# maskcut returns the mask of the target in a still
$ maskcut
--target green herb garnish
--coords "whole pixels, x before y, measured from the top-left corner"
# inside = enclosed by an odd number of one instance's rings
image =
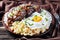
[[[46,13],[43,14],[46,15]]]
[[[27,25],[27,21],[25,21],[25,25]]]
[[[10,13],[11,18],[14,14],[12,13]]]
[[[37,16],[36,14],[35,16]]]
[[[43,22],[42,25],[44,25]]]
[[[34,24],[29,24],[31,26]]]
[[[23,32],[23,28],[21,28],[22,33]]]
[[[43,15],[39,15],[42,16],[43,18]]]
[[[30,20],[30,18],[27,19]]]
[[[45,17],[46,21],[48,21],[47,17],[46,19]]]

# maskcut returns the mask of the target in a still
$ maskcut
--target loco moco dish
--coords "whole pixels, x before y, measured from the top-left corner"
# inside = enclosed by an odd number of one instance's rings
[[[42,8],[41,10],[39,5],[29,4],[22,4],[16,7],[11,8],[7,13],[6,12],[3,18],[3,21],[6,26],[10,28],[8,29],[10,29],[12,33],[23,35],[27,36],[26,35],[32,36],[35,35],[39,35],[41,33],[39,32],[44,33],[48,28],[49,30],[49,27],[51,23],[52,19],[52,15],[47,11],[43,9]]]

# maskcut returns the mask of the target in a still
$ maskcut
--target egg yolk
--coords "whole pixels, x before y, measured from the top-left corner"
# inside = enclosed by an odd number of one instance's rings
[[[34,16],[32,20],[35,22],[38,22],[42,20],[42,17],[40,16],[36,16],[38,15]]]

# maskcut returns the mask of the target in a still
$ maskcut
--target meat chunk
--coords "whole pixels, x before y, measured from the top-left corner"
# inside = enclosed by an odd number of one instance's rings
[[[30,15],[35,12],[35,9],[31,6],[27,6],[27,11],[26,9],[27,12],[26,17],[32,16]]]

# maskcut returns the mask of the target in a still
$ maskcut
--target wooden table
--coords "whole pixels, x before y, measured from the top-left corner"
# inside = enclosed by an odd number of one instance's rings
[[[58,36],[54,38],[43,39],[41,38],[29,38],[29,39],[24,37],[20,38],[15,38],[11,36],[13,35],[9,35],[9,34],[6,30],[4,26],[2,24],[0,20],[0,40],[60,40],[60,33],[58,31]],[[53,3],[58,4],[59,8],[58,9],[60,8],[60,1],[58,0],[48,0],[53,4],[55,4]],[[57,13],[60,13],[60,9],[59,12]],[[36,1],[38,0],[34,0]],[[53,8],[54,8],[54,7],[53,6]],[[1,16],[1,15],[0,14],[0,16]],[[0,17],[0,19],[1,19],[1,18]]]

